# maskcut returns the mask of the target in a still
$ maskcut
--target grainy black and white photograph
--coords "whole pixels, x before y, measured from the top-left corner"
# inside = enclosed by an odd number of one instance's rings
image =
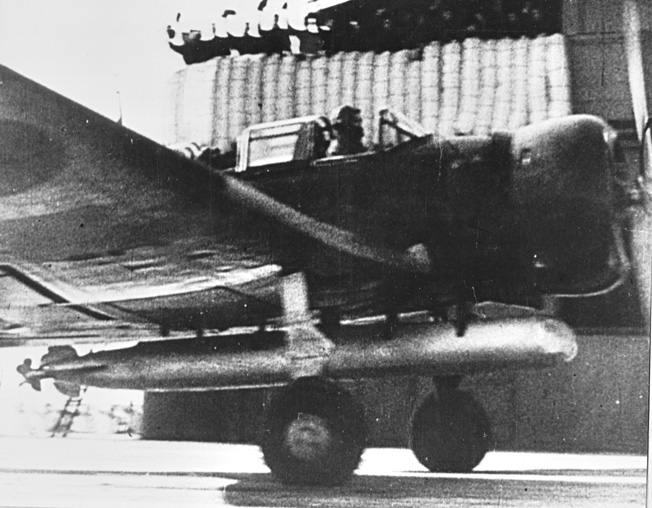
[[[647,504],[650,386],[650,296],[652,245],[652,2],[639,0],[0,0],[0,508],[132,507],[465,507],[639,508]]]

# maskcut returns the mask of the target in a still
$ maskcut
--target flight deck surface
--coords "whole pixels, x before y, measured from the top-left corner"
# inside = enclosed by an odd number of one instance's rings
[[[40,508],[121,506],[192,507],[199,506],[340,507],[364,506],[371,507],[499,507],[645,507],[647,462],[644,456],[559,454],[519,452],[490,452],[473,473],[455,474],[432,474],[420,465],[409,450],[372,448],[365,451],[360,467],[350,482],[340,487],[289,487],[275,481],[264,464],[258,446],[208,443],[144,441],[135,437],[74,435],[67,438],[0,437],[0,506]]]

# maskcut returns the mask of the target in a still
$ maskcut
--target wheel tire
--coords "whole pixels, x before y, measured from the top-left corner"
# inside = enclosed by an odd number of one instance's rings
[[[494,443],[489,419],[481,405],[467,392],[443,389],[439,391],[439,396],[431,394],[422,402],[413,417],[410,447],[420,463],[433,472],[469,472],[477,466]]]
[[[271,405],[263,438],[262,449],[265,461],[274,476],[284,483],[314,485],[336,485],[348,480],[359,463],[366,439],[366,428],[361,408],[350,394],[333,382],[317,378],[304,378],[296,381],[280,394]]]

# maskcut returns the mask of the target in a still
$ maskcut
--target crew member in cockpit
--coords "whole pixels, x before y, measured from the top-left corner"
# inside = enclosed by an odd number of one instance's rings
[[[328,150],[328,155],[347,155],[365,152],[366,148],[363,143],[364,132],[360,110],[348,105],[344,105],[335,110],[331,118],[333,138]]]
[[[329,119],[324,116],[319,116],[315,122],[315,154],[316,158],[322,158],[327,156],[333,135],[332,125]]]

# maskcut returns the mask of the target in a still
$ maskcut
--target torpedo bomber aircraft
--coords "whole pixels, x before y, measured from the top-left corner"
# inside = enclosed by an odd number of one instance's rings
[[[340,381],[391,375],[431,376],[435,388],[415,413],[410,444],[418,459],[431,471],[470,471],[492,446],[491,424],[481,406],[458,386],[462,376],[496,369],[542,367],[573,359],[577,348],[572,329],[548,312],[546,303],[557,297],[595,295],[612,290],[628,275],[631,220],[644,214],[646,181],[621,183],[616,132],[597,116],[577,115],[545,121],[510,133],[442,139],[390,110],[379,113],[380,138],[373,150],[347,155],[329,155],[323,151],[323,118],[307,117],[251,126],[240,137],[236,167],[225,170],[185,158],[3,67],[0,71],[0,227],[2,280],[7,284],[0,345],[49,344],[49,351],[35,367],[29,359],[17,369],[36,390],[50,377],[59,389],[71,395],[82,386],[163,391],[235,389],[268,386],[281,387],[269,409],[262,442],[263,457],[275,477],[287,483],[336,484],[347,480],[357,466],[367,438],[362,410]],[[137,345],[79,355],[69,342],[141,340]],[[175,331],[202,331],[179,339]]]

